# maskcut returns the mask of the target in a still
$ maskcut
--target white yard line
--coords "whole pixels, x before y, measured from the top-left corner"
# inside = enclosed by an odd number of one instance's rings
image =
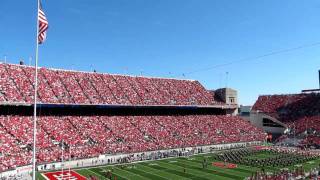
[[[50,179],[43,174],[45,173],[40,173],[42,177],[43,176],[46,180],[48,180]]]
[[[163,176],[156,174],[155,174],[142,170],[143,169],[139,169],[139,170],[144,172],[148,174],[152,174],[153,175],[164,178],[164,179],[168,179],[169,180],[169,179]]]
[[[117,170],[121,172],[122,171],[128,172],[126,173],[131,174],[135,176],[141,177],[143,179],[150,179],[148,178],[138,174],[136,174],[132,172],[128,171],[124,169],[121,169],[116,167],[116,169],[119,169]]]
[[[102,177],[102,179],[105,179],[105,177],[89,169],[84,169],[95,174],[99,176],[100,177]]]
[[[118,173],[112,172],[112,174],[117,175],[117,176],[125,179],[129,179],[128,178],[120,175]],[[99,169],[103,170],[105,169],[102,169],[100,166]]]

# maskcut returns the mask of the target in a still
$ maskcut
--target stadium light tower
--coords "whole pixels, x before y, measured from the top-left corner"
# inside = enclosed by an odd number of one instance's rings
[[[318,75],[319,85],[319,90],[320,88],[320,68],[318,71]]]

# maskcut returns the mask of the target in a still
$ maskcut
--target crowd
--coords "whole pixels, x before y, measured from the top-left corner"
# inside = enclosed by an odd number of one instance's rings
[[[283,169],[277,172],[273,172],[273,173],[268,172],[258,171],[246,179],[248,180],[287,180],[306,179],[312,179],[316,180],[320,178],[320,167],[317,167],[307,171],[304,170],[302,166],[301,167],[297,167],[292,170],[287,169]]]
[[[271,116],[285,123],[289,123],[294,122],[299,119],[302,118],[316,116],[320,115],[320,93],[303,93],[301,94],[277,95],[267,95],[259,96],[258,100],[255,103],[252,109],[253,111],[257,111],[262,112]]]
[[[44,68],[40,68],[38,78],[38,97],[39,102],[44,103],[77,104],[114,104],[137,105],[204,105],[221,104],[221,102],[216,100],[214,96],[201,85],[198,81],[157,78],[139,77],[105,74],[93,72],[82,72],[58,70]],[[29,66],[6,64],[0,64],[0,102],[13,103],[33,103],[34,89],[34,68]]]
[[[254,127],[245,121],[237,117],[205,115],[175,116],[48,116],[38,117],[37,142],[37,155],[38,163],[44,163],[61,161],[61,152],[64,151],[64,159],[69,158],[78,159],[83,158],[96,157],[103,154],[128,153],[204,145],[261,140],[265,137],[261,130]],[[138,77],[106,74],[93,72],[85,72],[69,71],[43,68],[39,68],[38,75],[38,102],[52,104],[108,104],[113,105],[117,104],[126,105],[209,105],[222,104],[214,97],[214,93],[209,92],[197,81],[160,78]],[[31,163],[32,147],[33,140],[32,135],[32,129],[33,125],[31,116],[25,115],[17,115],[0,115],[0,171]],[[13,103],[32,104],[34,99],[34,86],[35,68],[29,66],[0,63],[0,103]]]
[[[95,157],[104,154],[126,153],[141,152],[154,150],[186,147],[237,142],[246,142],[260,140],[264,140],[265,135],[261,130],[254,127],[247,122],[238,117],[206,115],[191,115],[187,116],[42,116],[38,118],[38,131],[37,140],[38,151],[37,153],[38,163],[46,163],[50,162],[61,161],[62,149],[64,150],[64,160],[69,158],[76,159]],[[31,163],[32,127],[32,117],[28,116],[0,116],[0,150],[1,154],[0,159],[0,171]]]
[[[295,141],[295,145],[304,146],[320,146],[320,93],[304,93],[300,94],[278,95],[268,95],[260,96],[254,105],[252,110],[264,113],[286,124],[288,129],[284,135],[277,139],[277,142],[282,143],[286,143],[288,139],[300,139],[302,140]]]

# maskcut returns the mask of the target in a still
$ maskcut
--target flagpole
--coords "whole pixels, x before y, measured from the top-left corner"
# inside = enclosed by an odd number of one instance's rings
[[[37,95],[38,77],[38,52],[39,44],[38,40],[39,28],[39,10],[40,4],[39,0],[37,0],[37,22],[36,45],[35,65],[35,73],[34,92],[34,109],[33,132],[33,156],[32,160],[33,166],[33,175],[32,179],[35,180],[36,180],[36,143],[37,125]]]
[[[61,165],[62,169],[62,180],[63,180],[63,179],[64,173],[63,175],[64,171],[63,173],[64,169],[64,142],[62,138],[62,161]]]

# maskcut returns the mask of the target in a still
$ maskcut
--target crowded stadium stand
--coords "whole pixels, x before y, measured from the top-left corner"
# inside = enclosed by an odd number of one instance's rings
[[[104,154],[112,154],[142,152],[166,149],[241,142],[263,141],[265,137],[263,131],[229,112],[235,111],[237,105],[219,101],[214,92],[206,90],[198,81],[160,78],[139,77],[105,74],[93,72],[82,72],[39,68],[38,93],[39,99],[37,129],[37,163],[42,164],[58,162],[64,158],[81,159],[95,157]],[[33,137],[32,139],[33,119],[32,114],[34,86],[34,68],[29,66],[8,64],[0,64],[0,106],[1,110],[0,119],[0,171],[6,171],[17,167],[31,164]],[[65,151],[62,158],[61,150]]]
[[[61,117],[57,116],[40,116],[38,123],[38,163],[47,163],[61,161],[61,152],[62,144],[67,149],[64,155],[66,160],[70,157],[75,158],[85,158],[96,157],[103,154],[128,153],[150,151],[161,149],[169,149],[181,147],[190,147],[204,145],[238,142],[249,142],[259,140],[264,140],[265,136],[260,130],[252,126],[248,123],[237,117],[205,115],[192,115],[188,116],[65,116]],[[2,116],[0,119],[1,147],[0,168],[3,171],[15,167],[29,164],[31,159],[32,129],[32,117],[28,116]],[[236,124],[238,128],[229,128]]]
[[[50,69],[44,68],[40,68],[39,75],[39,102],[47,104],[110,104],[133,105],[209,105],[220,104],[223,102],[216,101],[214,96],[201,85],[198,81],[190,80],[183,80],[159,78],[139,77],[83,72]],[[19,103],[32,104],[34,89],[33,85],[34,79],[34,68],[20,65],[4,64],[0,64],[1,87],[0,92],[0,99],[1,103]]]
[[[294,135],[296,139],[296,143],[304,144],[308,143],[320,145],[319,142],[319,138],[320,130],[319,132],[320,122],[320,93],[316,92],[311,92],[309,93],[294,94],[282,95],[267,95],[259,96],[252,109],[250,119],[254,125],[262,128],[268,132],[281,135],[285,132],[286,134],[282,136],[277,140],[287,140]]]

